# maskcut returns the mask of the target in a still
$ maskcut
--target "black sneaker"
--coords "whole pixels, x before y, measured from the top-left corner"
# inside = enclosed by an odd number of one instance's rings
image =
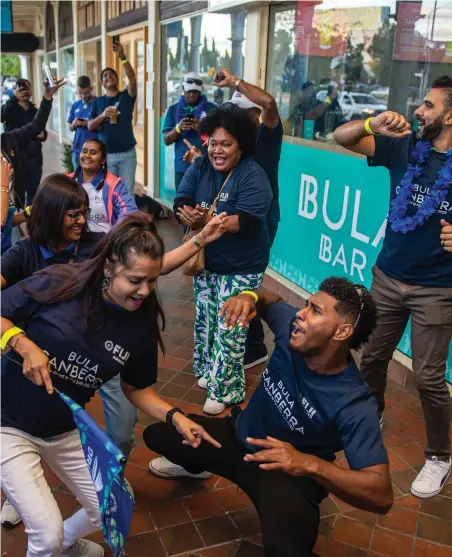
[[[244,363],[244,368],[245,370],[250,369],[254,367],[267,361],[268,359],[268,354],[266,350],[264,355],[262,352],[260,355],[252,354],[245,354]]]

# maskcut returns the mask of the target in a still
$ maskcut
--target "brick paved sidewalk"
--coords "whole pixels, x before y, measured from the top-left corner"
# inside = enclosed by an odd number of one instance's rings
[[[327,498],[321,505],[320,533],[315,551],[322,557],[452,557],[452,477],[439,497],[421,501],[410,494],[410,485],[424,462],[425,427],[419,399],[390,380],[388,389],[386,418],[387,424],[384,435],[389,454],[395,501],[393,509],[384,517],[354,509],[333,497]],[[202,481],[188,480],[164,480],[151,475],[146,467],[154,455],[143,445],[142,432],[153,420],[141,413],[136,431],[138,444],[131,456],[125,473],[135,491],[136,505],[126,552],[130,557],[195,557],[263,557],[258,517],[248,497],[234,485],[218,476]],[[156,388],[167,401],[189,412],[200,413],[206,392],[198,388],[192,374],[192,363],[194,302],[191,280],[176,272],[159,280],[159,287],[167,318],[167,326],[164,338],[168,356],[160,359],[159,378]],[[26,552],[26,537],[22,525],[11,531],[2,528],[2,557],[23,557]],[[76,499],[46,466],[46,475],[65,519],[77,508]],[[179,229],[174,223],[163,221],[158,224],[168,250],[178,245],[181,237]],[[257,385],[263,366],[247,371],[247,400]],[[104,426],[101,401],[97,395],[89,405],[89,412]],[[267,344],[271,349],[271,334],[267,333]],[[345,460],[341,457],[338,464],[346,466]],[[107,547],[106,556],[112,555]]]

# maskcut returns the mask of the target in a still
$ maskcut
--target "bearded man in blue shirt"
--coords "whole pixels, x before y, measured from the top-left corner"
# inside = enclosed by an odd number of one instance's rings
[[[318,292],[308,300],[306,307],[299,309],[283,303],[279,297],[262,289],[229,298],[220,313],[226,327],[243,326],[256,315],[256,309],[275,335],[275,347],[260,384],[243,412],[236,406],[229,416],[215,419],[193,414],[192,419],[200,424],[220,443],[221,448],[210,447],[206,442],[196,449],[186,445],[171,423],[154,425],[147,428],[143,435],[146,445],[152,450],[164,455],[151,461],[149,470],[160,477],[172,478],[180,476],[206,478],[215,473],[235,483],[250,497],[258,512],[262,528],[264,552],[267,557],[310,557],[317,538],[319,523],[319,503],[331,492],[349,504],[368,511],[384,514],[391,508],[393,498],[387,454],[382,441],[375,398],[370,395],[349,352],[366,342],[375,325],[376,311],[371,297],[365,288],[342,278],[329,278],[322,283]],[[335,452],[345,450],[350,469],[334,464]]]
[[[381,426],[383,422],[388,365],[411,316],[411,339],[414,379],[423,406],[427,440],[425,464],[412,484],[411,491],[416,497],[425,498],[432,497],[441,491],[451,471],[450,417],[451,400],[445,377],[445,370],[452,329],[452,76],[442,76],[434,81],[422,104],[414,114],[421,126],[415,134],[403,115],[389,111],[363,121],[352,121],[337,129],[334,134],[336,142],[350,150],[367,156],[369,166],[384,166],[390,171],[390,205],[384,243],[373,271],[372,295],[377,305],[378,315],[377,327],[371,340],[364,350],[361,365],[361,372],[377,400]]]

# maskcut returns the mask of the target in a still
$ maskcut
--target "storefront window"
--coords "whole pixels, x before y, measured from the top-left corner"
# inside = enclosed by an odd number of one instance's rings
[[[99,96],[102,92],[100,81],[101,61],[101,40],[86,42],[79,45],[79,55],[80,61],[79,65],[80,71],[80,75],[85,75],[90,77],[93,87],[93,92],[95,96]]]
[[[276,98],[284,126],[285,134],[302,138],[331,142],[334,129],[343,123],[376,115],[386,110],[394,110],[403,114],[412,122],[414,111],[420,104],[432,81],[440,75],[450,74],[452,59],[452,5],[448,0],[408,1],[388,0],[385,6],[371,6],[367,0],[349,0],[350,7],[333,8],[333,0],[308,1],[300,0],[271,6],[266,89]]]
[[[246,23],[246,11],[236,11],[230,14],[223,14],[205,13],[180,20],[162,26],[162,93],[162,110],[164,111],[172,104],[177,102],[182,92],[182,81],[185,73],[193,71],[198,72],[203,79],[204,91],[210,101],[219,104],[228,98],[232,92],[212,86],[213,76],[217,69],[224,68],[231,70],[235,75],[241,76],[243,72],[243,60],[245,49]]]
[[[53,99],[51,115],[50,120],[50,126],[51,130],[57,134],[59,133],[59,95],[55,95]],[[57,57],[55,52],[48,54],[48,59],[49,65],[54,75],[57,76],[58,73],[57,68]]]
[[[62,68],[63,76],[66,78],[67,82],[63,89],[63,112],[64,122],[62,128],[63,138],[72,141],[74,133],[69,130],[69,126],[66,122],[72,105],[76,100],[77,86],[75,76],[75,70],[74,49],[72,47],[61,50],[62,62]]]

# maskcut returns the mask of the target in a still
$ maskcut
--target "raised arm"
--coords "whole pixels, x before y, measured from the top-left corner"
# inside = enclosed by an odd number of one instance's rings
[[[262,108],[262,114],[261,116],[262,122],[266,128],[271,129],[275,128],[278,124],[279,120],[279,116],[276,102],[273,96],[257,86],[238,78],[227,70],[222,69],[215,73],[213,85],[220,87],[229,87],[234,88],[245,96],[254,103]]]
[[[411,134],[411,126],[406,120],[404,116],[392,111],[386,111],[373,118],[362,120],[351,121],[343,125],[336,129],[333,135],[334,140],[340,145],[350,150],[371,158],[375,155],[375,140],[373,135],[382,135],[390,137],[399,138],[404,137]]]
[[[122,44],[113,43],[113,50],[119,57],[123,65],[126,76],[128,80],[127,89],[129,94],[132,98],[136,97],[137,93],[137,84],[135,72],[128,59],[126,58]]]

